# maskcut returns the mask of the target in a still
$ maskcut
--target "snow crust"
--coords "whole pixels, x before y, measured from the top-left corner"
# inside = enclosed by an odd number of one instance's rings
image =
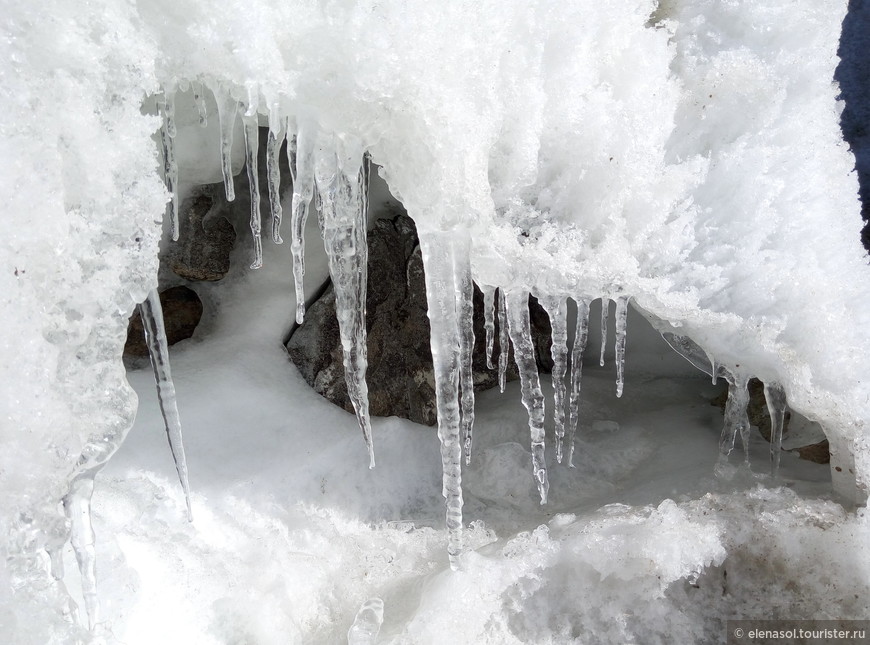
[[[132,425],[137,403],[120,361],[127,316],[156,284],[157,254],[167,193],[158,173],[156,95],[176,92],[181,191],[221,170],[218,154],[200,163],[202,150],[213,149],[217,114],[210,91],[241,101],[248,116],[276,128],[287,119],[367,149],[427,240],[450,239],[469,245],[472,275],[479,283],[553,296],[630,298],[656,321],[691,337],[721,363],[784,385],[791,407],[823,424],[840,470],[834,485],[861,501],[870,475],[865,421],[870,403],[862,366],[870,341],[867,258],[860,245],[855,158],[841,139],[833,73],[845,1],[717,2],[710,0],[614,3],[392,2],[202,2],[198,0],[55,2],[10,7],[3,27],[1,183],[8,200],[0,247],[4,329],[0,341],[2,464],[0,471],[0,532],[6,557],[0,559],[0,626],[17,643],[65,642],[84,635],[63,614],[67,594],[49,576],[45,548],[67,537],[58,504],[74,475],[108,461]],[[598,535],[620,534],[602,555],[573,561],[579,576],[631,577],[638,595],[658,598],[669,584],[722,562],[724,537],[696,523],[704,500],[606,511],[591,534],[567,519],[513,540],[531,553],[494,569],[472,554],[469,573],[430,580],[435,589],[407,621],[402,638],[425,643],[442,620],[452,635],[537,638],[543,626],[524,622],[547,564],[593,547]],[[770,508],[797,527],[815,513],[846,541],[865,530],[863,521],[822,502],[786,502],[788,492],[770,497]],[[670,532],[703,536],[696,545],[658,554],[648,571],[617,555],[665,543]],[[518,611],[485,621],[482,606],[501,606],[511,584],[530,579],[515,592]],[[197,130],[190,82],[204,84],[209,125]],[[767,513],[756,492],[728,496],[723,506]],[[480,602],[463,622],[448,600],[473,590]],[[839,564],[854,588],[866,583],[865,569]],[[243,137],[237,121],[232,168],[240,171]],[[573,626],[550,626],[555,641],[573,636]],[[490,587],[464,586],[478,567]],[[469,538],[473,549],[490,538],[482,527]],[[367,596],[355,598],[341,635]],[[635,607],[634,597],[620,596],[623,607]]]

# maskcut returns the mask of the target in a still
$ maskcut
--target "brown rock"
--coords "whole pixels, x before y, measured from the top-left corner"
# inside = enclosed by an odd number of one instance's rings
[[[230,254],[234,246],[236,235],[232,225],[220,212],[225,203],[213,197],[214,186],[202,186],[198,193],[184,201],[181,206],[179,240],[169,245],[164,260],[175,274],[185,279],[193,281],[216,281],[222,279],[230,269]]]
[[[160,296],[168,344],[172,345],[184,339],[191,337],[202,316],[203,306],[196,292],[184,286],[178,286],[160,292]],[[131,317],[128,326],[128,335],[124,350],[124,357],[148,357],[148,351],[144,335],[144,328],[137,308]]]

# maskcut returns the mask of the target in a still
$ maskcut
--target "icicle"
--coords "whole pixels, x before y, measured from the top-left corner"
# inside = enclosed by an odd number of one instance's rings
[[[454,245],[454,286],[456,293],[458,322],[460,329],[460,374],[461,396],[461,423],[466,465],[471,464],[471,454],[473,441],[474,401],[472,359],[475,339],[473,328],[473,286],[470,261],[470,238],[461,235]]]
[[[218,108],[221,134],[221,151],[222,171],[227,201],[234,202],[235,196],[232,168],[232,151],[235,122],[239,106],[238,101],[231,96],[225,89],[219,87],[214,93]]]
[[[506,376],[509,354],[509,338],[505,294],[504,289],[499,289],[498,302],[499,340],[500,345],[499,364],[499,382],[500,392],[504,393],[506,382]]]
[[[316,132],[311,126],[301,126],[295,138],[295,173],[293,188],[291,226],[292,230],[291,249],[293,257],[293,266],[296,300],[296,323],[303,324],[305,310],[305,299],[303,279],[305,271],[304,262],[304,234],[314,183],[314,147]],[[287,154],[291,154],[290,145]]]
[[[749,464],[749,430],[750,426],[747,409],[749,404],[748,377],[738,373],[736,374],[727,373],[725,376],[729,386],[724,416],[724,425],[720,441],[720,463],[727,462],[728,457],[733,449],[736,437],[739,431],[745,452],[745,462]]]
[[[291,176],[291,180],[294,185],[296,184],[297,160],[297,136],[295,133],[295,127],[291,127],[290,119],[288,118],[285,130],[287,143],[286,150],[286,156]]]
[[[785,391],[782,384],[774,383],[764,383],[764,392],[771,421],[770,446],[771,470],[773,477],[778,477],[782,447],[782,439],[787,400]]]
[[[254,260],[250,266],[251,269],[258,269],[262,267],[263,259],[261,233],[260,196],[258,168],[259,133],[258,116],[256,112],[251,115],[243,115],[247,175],[249,180],[251,207],[250,225],[255,249]]]
[[[442,493],[446,501],[446,522],[448,533],[448,555],[451,568],[455,570],[459,568],[459,560],[462,550],[462,513],[461,462],[459,389],[460,335],[454,283],[453,233],[449,232],[421,233],[420,242],[423,260],[430,325],[430,343],[434,367],[437,413],[438,435],[441,446],[443,481]]]
[[[169,137],[174,139],[177,135],[177,129],[175,115],[175,91],[166,91],[164,94],[164,124]]]
[[[616,397],[621,397],[623,393],[624,383],[624,370],[626,339],[627,323],[628,297],[621,297],[617,299],[616,308],[616,335],[615,348],[617,368]]]
[[[315,153],[314,173],[322,204],[324,246],[328,257],[330,274],[336,296],[336,310],[342,344],[346,384],[370,457],[370,469],[375,465],[369,413],[368,392],[366,381],[367,357],[365,316],[367,284],[367,197],[368,165],[361,149],[337,156],[333,137],[320,135]]]
[[[556,442],[556,458],[558,463],[562,463],[563,449],[563,440],[565,433],[565,399],[566,389],[564,378],[566,373],[568,352],[567,345],[567,311],[566,300],[561,297],[542,297],[541,302],[550,319],[552,332],[551,337],[551,354],[554,364],[552,375],[552,379],[554,390],[554,418]]]
[[[165,332],[162,308],[156,289],[151,291],[145,301],[138,306],[142,320],[150,358],[156,382],[158,399],[170,448],[181,485],[184,491],[187,508],[188,521],[192,521],[192,513],[187,466],[183,443],[180,418],[178,412],[175,389],[171,374],[167,339]]]
[[[610,300],[605,297],[601,297],[601,335],[600,358],[600,366],[605,366],[605,356],[607,336],[609,306]]]
[[[578,311],[574,342],[571,355],[571,390],[569,403],[568,454],[568,463],[570,467],[574,467],[573,459],[575,443],[575,434],[578,423],[582,372],[582,360],[588,339],[589,307],[590,301],[582,298],[576,299]]]
[[[718,381],[718,370],[716,362],[714,356],[705,350],[704,350],[708,358],[710,364],[710,368],[709,373],[711,376],[711,384],[716,385]]]
[[[285,136],[285,132],[282,128],[274,132],[270,127],[267,143],[266,161],[272,226],[271,236],[274,243],[279,244],[283,243],[280,233],[281,220],[283,215],[280,194],[280,168],[279,164],[280,152]]]
[[[484,298],[484,323],[486,338],[486,362],[488,370],[494,369],[492,358],[494,346],[494,333],[495,329],[494,316],[494,308],[495,288],[483,285],[481,288]]]
[[[207,127],[207,110],[202,83],[193,83],[192,87],[194,94],[194,101],[198,110],[199,120],[199,125],[204,128]]]
[[[509,333],[514,349],[514,357],[520,376],[523,405],[528,410],[531,442],[533,473],[540,495],[542,505],[547,503],[549,486],[544,453],[545,441],[544,421],[545,413],[544,399],[540,384],[531,335],[529,304],[529,292],[522,290],[512,290],[507,293],[507,312]]]
[[[366,601],[362,606],[356,616],[353,624],[347,634],[348,645],[374,645],[383,622],[384,606],[383,600],[379,598],[373,598]]]
[[[179,213],[178,190],[178,166],[175,158],[173,138],[175,134],[174,115],[170,117],[170,113],[174,113],[174,103],[171,93],[161,105],[161,111],[163,122],[160,134],[164,166],[164,179],[167,189],[171,194],[171,199],[168,206],[172,240],[177,241],[179,237]]]
[[[93,631],[99,619],[99,601],[97,597],[95,540],[91,512],[91,503],[94,487],[94,477],[98,468],[86,471],[75,478],[70,485],[70,492],[63,498],[63,506],[70,523],[71,542],[81,575],[82,592],[88,618],[89,629]]]

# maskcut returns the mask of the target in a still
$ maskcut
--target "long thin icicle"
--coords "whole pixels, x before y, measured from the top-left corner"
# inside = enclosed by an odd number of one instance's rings
[[[748,415],[748,407],[750,399],[748,389],[748,377],[740,373],[727,373],[725,376],[729,386],[724,416],[724,424],[720,442],[720,463],[725,463],[733,448],[737,434],[740,434],[745,453],[745,462],[749,464],[749,433],[750,425]]]
[[[624,387],[624,377],[625,355],[627,327],[627,316],[629,297],[618,297],[616,304],[616,332],[615,349],[617,369],[616,394],[618,398],[622,396]]]
[[[552,380],[554,391],[554,419],[556,442],[556,458],[558,463],[562,463],[563,451],[563,440],[565,433],[565,403],[566,387],[564,378],[567,370],[567,359],[568,355],[567,342],[567,304],[565,298],[548,296],[541,298],[541,304],[547,312],[551,325],[551,355],[554,362],[552,373]]]
[[[574,341],[571,356],[571,389],[569,403],[568,450],[568,463],[570,467],[574,467],[573,459],[575,444],[575,435],[579,418],[582,369],[582,361],[588,338],[589,314],[589,299],[576,298],[577,308],[577,320]]]
[[[262,268],[263,260],[262,241],[261,236],[260,193],[258,167],[259,135],[258,115],[255,111],[252,115],[243,115],[247,175],[249,180],[251,207],[250,226],[253,238],[255,254],[250,269]]]
[[[514,348],[514,356],[521,380],[522,401],[529,414],[533,475],[539,491],[542,505],[547,503],[549,485],[545,459],[545,437],[544,422],[545,414],[544,397],[541,389],[531,334],[529,306],[529,293],[523,290],[515,289],[507,292],[507,313],[509,334]]]
[[[303,324],[305,311],[304,276],[305,271],[304,258],[305,248],[304,233],[314,186],[314,149],[316,132],[312,126],[304,125],[299,127],[295,140],[295,175],[293,189],[291,222],[292,234],[291,244],[296,300],[296,323]],[[288,155],[292,154],[288,145]]]
[[[368,390],[366,381],[367,357],[365,316],[367,285],[367,210],[368,164],[362,150],[337,151],[334,137],[321,134],[315,152],[314,174],[322,205],[324,247],[327,253],[330,273],[336,297],[336,309],[342,345],[346,385],[370,456],[370,469],[375,465],[369,411]]]
[[[420,232],[420,243],[423,260],[430,325],[430,341],[435,379],[438,433],[441,449],[443,480],[442,492],[446,502],[446,522],[448,533],[448,555],[451,568],[455,570],[459,568],[463,546],[462,525],[463,500],[461,482],[461,461],[459,389],[460,335],[454,283],[453,232]]]
[[[99,619],[99,600],[97,595],[96,572],[95,535],[93,528],[91,512],[91,502],[94,489],[94,478],[99,467],[84,472],[72,480],[69,493],[63,499],[64,510],[70,524],[70,538],[81,576],[82,591],[88,619],[89,630],[93,631]]]
[[[285,130],[281,128],[277,130],[270,128],[267,141],[267,147],[266,162],[272,227],[271,236],[274,243],[279,244],[283,243],[280,233],[280,229],[283,213],[280,196],[280,168],[279,164],[281,148],[285,138]]]
[[[474,407],[474,396],[472,360],[475,338],[473,328],[473,284],[471,275],[470,240],[466,237],[461,237],[454,243],[454,283],[458,321],[460,329],[460,375],[461,397],[461,423],[466,465],[470,464],[473,441]]]
[[[165,331],[162,308],[157,290],[149,291],[148,297],[139,306],[151,362],[156,382],[158,399],[165,426],[167,437],[180,482],[184,491],[187,508],[188,520],[192,521],[192,511],[187,466],[183,442],[180,418],[178,411],[175,389],[171,374],[168,345]]]
[[[384,601],[378,597],[367,600],[361,607],[356,616],[353,624],[347,633],[348,645],[374,645],[383,622],[384,612]]]
[[[504,289],[499,289],[498,298],[499,343],[500,345],[500,350],[498,362],[499,372],[499,384],[500,392],[503,393],[506,385],[506,376],[509,354],[509,339],[505,293]]]
[[[608,324],[609,306],[610,300],[606,297],[601,297],[601,321],[600,325],[601,329],[600,360],[600,366],[605,366],[605,356],[607,337]]]
[[[777,477],[779,472],[784,422],[787,404],[786,392],[781,384],[773,382],[764,384],[764,393],[771,421],[770,448],[771,470],[773,477]]]
[[[239,107],[239,103],[224,88],[218,87],[214,92],[217,104],[221,135],[221,164],[226,196],[227,201],[234,202],[235,196],[232,167],[232,151],[235,123]]]
[[[494,320],[495,314],[494,309],[495,287],[483,285],[481,287],[484,299],[484,325],[486,337],[486,364],[488,369],[494,369],[492,358],[494,346],[494,340],[495,324]]]
[[[169,214],[172,240],[176,242],[179,238],[179,211],[178,188],[178,167],[174,151],[174,138],[177,132],[174,114],[174,94],[168,92],[160,107],[163,123],[160,133],[161,144],[164,166],[164,179],[167,189],[171,194],[171,199],[167,207]]]

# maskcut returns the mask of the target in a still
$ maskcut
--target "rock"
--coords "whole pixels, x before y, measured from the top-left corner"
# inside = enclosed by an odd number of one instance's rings
[[[196,292],[186,286],[176,286],[161,292],[160,295],[168,344],[172,345],[184,339],[191,337],[202,316],[203,306]],[[148,357],[148,351],[144,335],[144,328],[137,308],[131,317],[128,326],[128,335],[124,350],[124,357]]]
[[[232,225],[220,212],[225,203],[213,197],[214,186],[205,186],[200,188],[197,194],[183,201],[181,208],[179,240],[169,244],[164,261],[175,274],[187,280],[196,281],[220,281],[230,269],[230,254],[235,243],[236,235]]]
[[[414,223],[407,215],[399,214],[394,219],[378,219],[368,236],[369,255],[367,301],[368,367],[367,378],[371,414],[375,416],[397,416],[430,426],[436,424],[436,412],[433,365],[429,343],[430,333],[422,258]],[[308,307],[305,322],[294,331],[286,345],[289,355],[306,381],[321,395],[350,412],[352,408],[346,389],[338,325],[335,315],[335,295],[331,285],[322,297]],[[486,368],[483,296],[475,285],[474,299],[475,313],[474,318],[475,346],[473,356],[474,385],[476,392],[497,386],[498,372]],[[535,302],[532,311],[534,341],[542,372],[553,368],[549,352],[549,320],[541,307]],[[511,352],[508,374],[510,380],[518,377]],[[496,328],[493,359],[495,364],[500,350]]]
[[[830,464],[830,458],[829,441],[825,440],[818,443],[795,449],[800,458],[820,464]]]

